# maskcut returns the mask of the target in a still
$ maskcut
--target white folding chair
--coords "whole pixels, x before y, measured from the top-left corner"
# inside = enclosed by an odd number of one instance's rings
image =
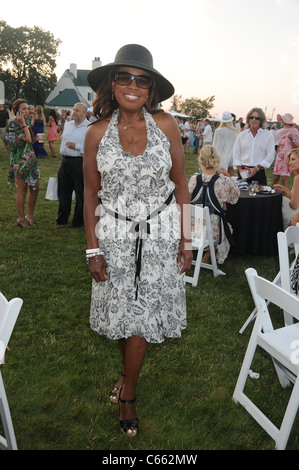
[[[191,264],[195,266],[193,276],[189,275],[185,275],[185,282],[191,283],[193,287],[197,286],[201,267],[212,270],[215,278],[220,275],[225,275],[225,273],[218,268],[216,259],[215,250],[211,226],[210,219],[209,211],[208,207],[203,208],[198,205],[191,205],[191,216],[198,220],[200,227],[202,227],[201,238],[193,237],[192,240],[192,250],[195,251],[195,260],[194,258]],[[205,248],[209,248],[210,251],[211,263],[203,263],[202,260],[203,253]]]
[[[278,244],[279,266],[279,271],[274,280],[273,279],[273,283],[279,285],[287,291],[292,293],[291,289],[290,274],[293,268],[296,258],[299,253],[299,223],[295,226],[291,226],[287,228],[284,232],[278,232],[277,235]],[[242,327],[239,332],[242,334],[247,327],[255,318],[258,309],[255,308]],[[284,312],[285,323],[288,324],[293,321],[293,317],[289,316],[287,312]],[[294,248],[295,260],[291,255],[290,248]]]
[[[295,263],[296,258],[299,253],[299,226],[290,226],[284,232],[280,232],[277,234],[279,255],[280,275],[280,281],[281,287],[291,293],[293,293],[291,289],[291,272]],[[287,311],[284,312],[285,324],[290,324],[294,322],[293,317],[289,315]],[[293,252],[295,255],[295,259],[291,259],[290,247],[294,248]]]
[[[243,405],[245,408],[270,436],[274,439],[277,449],[281,450],[285,449],[299,405],[299,381],[298,377],[299,365],[299,323],[295,323],[274,329],[268,308],[267,301],[286,311],[296,319],[299,320],[299,298],[289,293],[273,282],[264,279],[258,276],[256,270],[250,268],[246,270],[246,274],[253,298],[258,309],[253,329],[237,382],[233,395],[233,400]],[[249,371],[257,349],[257,345],[271,356],[277,371],[278,367],[287,371],[291,380],[293,388],[281,424],[279,428],[264,414],[244,392]],[[267,397],[267,390],[265,390],[265,401]]]
[[[0,415],[4,432],[4,436],[0,436],[0,449],[17,450],[17,445],[12,421],[1,372],[1,365],[4,361],[3,360],[6,350],[8,344],[17,319],[23,303],[23,300],[19,298],[15,298],[9,301],[0,293]]]

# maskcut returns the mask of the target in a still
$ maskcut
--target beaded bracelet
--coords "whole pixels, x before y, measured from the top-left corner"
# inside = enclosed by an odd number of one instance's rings
[[[100,252],[100,248],[95,248],[93,249],[88,249],[86,250],[86,254],[96,253]]]
[[[98,248],[94,249],[92,249],[86,250],[86,263],[89,264],[89,259],[91,258],[95,258],[95,261],[98,262],[98,258],[99,256],[103,256],[105,254]]]

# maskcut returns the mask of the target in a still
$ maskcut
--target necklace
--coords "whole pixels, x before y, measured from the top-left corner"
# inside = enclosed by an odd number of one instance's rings
[[[123,126],[124,131],[125,130],[130,126],[136,122],[140,117],[140,113],[139,113],[136,119],[131,122],[126,124],[127,125],[123,125],[123,123],[121,120],[120,122]]]

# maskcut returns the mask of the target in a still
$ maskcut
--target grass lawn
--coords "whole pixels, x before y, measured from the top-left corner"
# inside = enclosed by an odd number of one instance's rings
[[[230,450],[274,449],[273,441],[242,407],[233,403],[232,396],[250,334],[252,325],[240,336],[239,330],[253,309],[253,304],[244,272],[247,267],[255,267],[260,275],[272,280],[278,271],[278,256],[240,256],[231,254],[223,266],[226,275],[215,279],[211,271],[201,270],[198,288],[187,285],[188,325],[180,340],[166,340],[163,344],[150,346],[138,384],[137,397],[137,409],[140,425],[138,436],[133,440],[121,435],[118,417],[118,406],[111,404],[108,397],[121,371],[118,343],[97,336],[89,327],[89,315],[91,280],[85,260],[85,230],[55,226],[58,203],[45,199],[48,177],[57,175],[60,158],[53,159],[49,156],[39,161],[41,171],[40,188],[35,217],[36,227],[27,230],[21,229],[16,225],[15,192],[8,189],[7,176],[9,158],[1,140],[0,145],[0,179],[1,201],[0,226],[0,289],[7,298],[22,297],[24,303],[11,340],[5,364],[2,369],[19,449],[35,450]],[[250,380],[248,388],[279,423],[289,392],[281,388],[267,357],[261,356],[253,369],[261,374],[259,380]],[[288,449],[299,449],[298,436],[299,424],[297,419],[289,440]],[[197,169],[197,161],[191,153],[185,156],[188,177]]]

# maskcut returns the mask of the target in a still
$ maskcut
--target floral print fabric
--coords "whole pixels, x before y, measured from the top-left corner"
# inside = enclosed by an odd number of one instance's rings
[[[275,161],[274,168],[273,172],[275,175],[290,176],[291,172],[291,168],[289,166],[286,161],[286,156],[287,154],[291,149],[292,148],[287,137],[284,137],[279,140],[279,144]]]
[[[223,264],[223,263],[228,255],[230,249],[230,245],[226,237],[224,230],[223,223],[217,214],[210,215],[212,233],[216,246],[216,259],[219,264]],[[227,177],[220,173],[220,177],[216,181],[214,187],[216,197],[223,209],[225,202],[235,204],[238,200],[240,195],[240,191],[238,187],[231,178]],[[192,224],[192,235],[199,238],[201,237],[202,227],[197,219],[195,222],[193,217]],[[196,185],[196,175],[194,175],[190,178],[189,185],[189,192],[191,195]],[[208,182],[214,175],[202,174],[203,181]],[[220,222],[222,225],[221,235],[222,235],[221,243],[219,245]],[[202,187],[198,194],[201,195]],[[231,231],[233,231],[231,227],[230,225]]]
[[[134,335],[140,336],[153,343],[161,343],[165,337],[176,338],[181,336],[181,330],[186,327],[185,279],[179,275],[177,264],[177,255],[180,238],[180,214],[174,195],[170,204],[164,207],[160,214],[149,220],[149,230],[144,230],[139,234],[142,239],[142,254],[140,279],[137,300],[135,296],[135,253],[136,233],[132,222],[113,217],[110,210],[135,221],[143,221],[165,202],[174,189],[174,183],[168,178],[172,163],[169,150],[170,144],[167,138],[156,124],[152,116],[144,109],[144,114],[147,131],[147,146],[142,155],[132,156],[122,149],[118,132],[118,110],[114,111],[111,120],[99,146],[97,157],[97,164],[101,177],[101,189],[98,195],[102,203],[99,207],[100,220],[97,226],[97,236],[107,264],[108,281],[96,283],[93,279],[90,319],[90,323],[93,330],[112,339],[128,338]],[[104,211],[107,206],[110,211]]]
[[[11,189],[15,184],[15,178],[16,174],[20,176],[25,182],[25,183],[34,188],[40,176],[40,172],[32,145],[31,143],[27,143],[23,140],[24,136],[24,132],[20,124],[15,121],[11,121],[8,125],[6,132],[6,138],[10,148],[10,163],[8,179]]]

